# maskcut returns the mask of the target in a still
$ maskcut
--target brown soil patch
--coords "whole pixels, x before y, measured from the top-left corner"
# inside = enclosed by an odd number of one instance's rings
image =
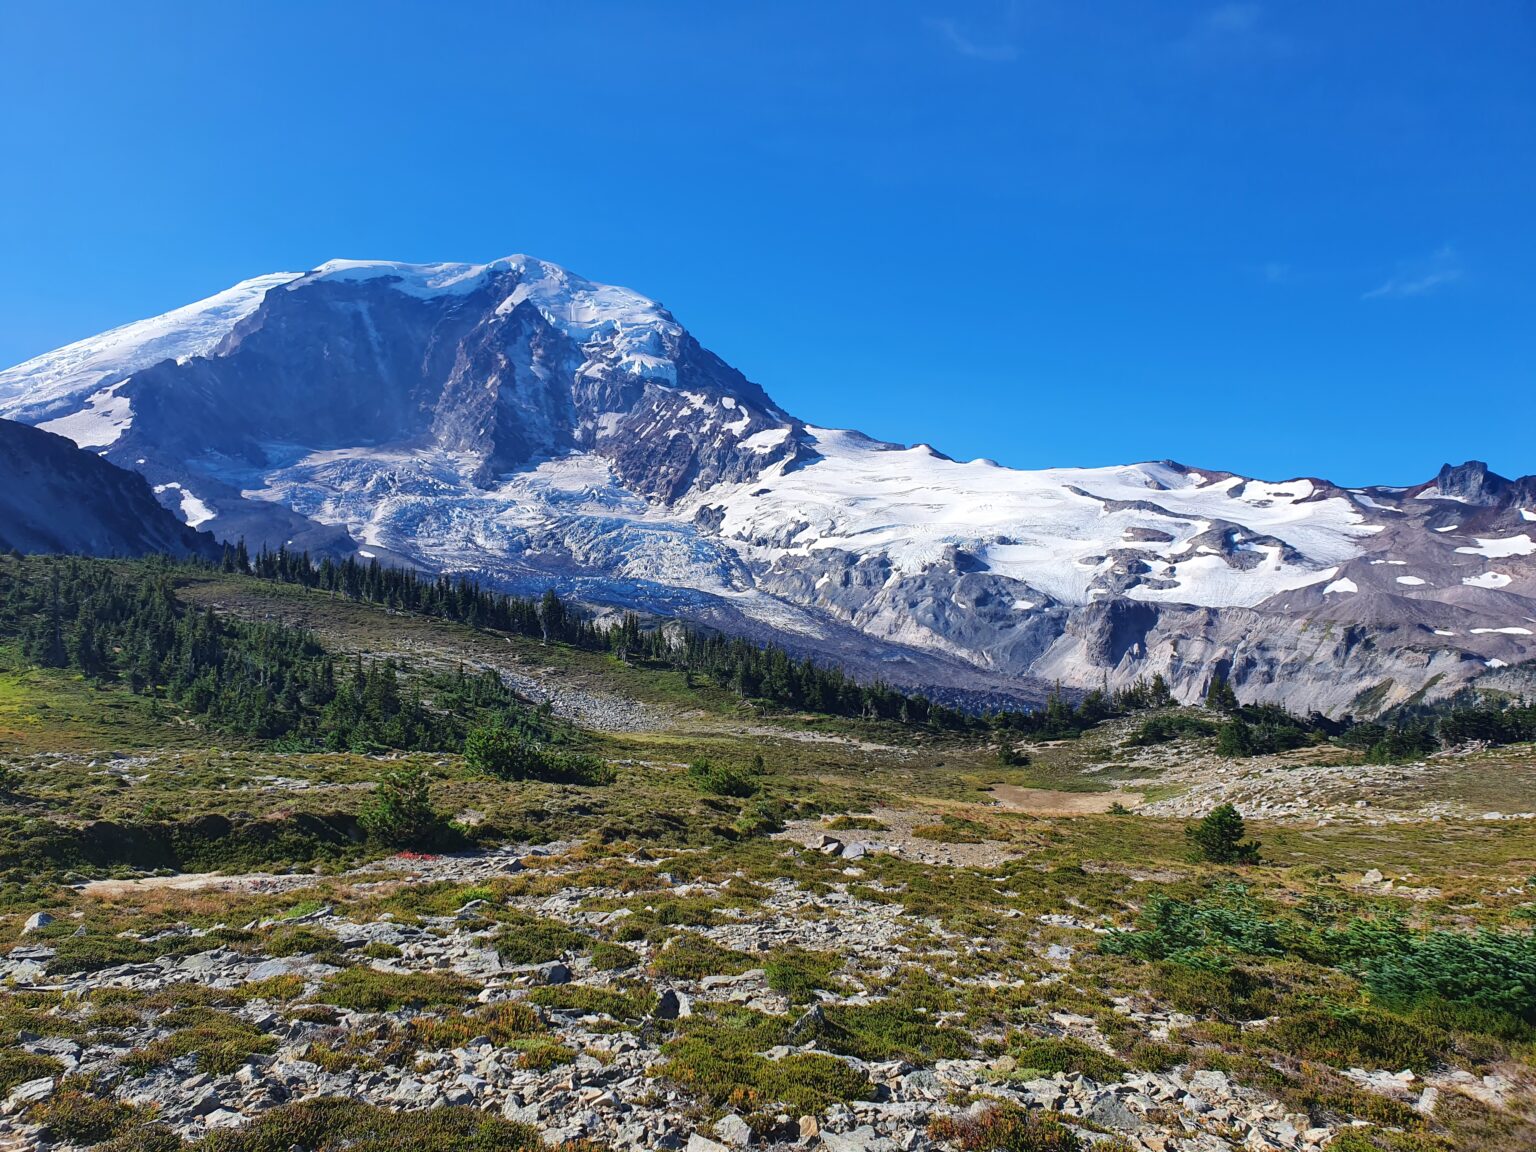
[[[1095,792],[1074,792],[1029,788],[1000,783],[990,790],[989,795],[1007,809],[1042,816],[1075,816],[1107,813],[1116,802],[1128,808],[1139,806],[1144,798],[1143,794],[1119,791]]]

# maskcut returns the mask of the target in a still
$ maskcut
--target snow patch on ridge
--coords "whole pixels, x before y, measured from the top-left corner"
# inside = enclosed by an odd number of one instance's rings
[[[1196,604],[1256,604],[1279,592],[1331,580],[1340,564],[1358,554],[1360,540],[1381,530],[1341,496],[1318,500],[1312,481],[1244,482],[1239,476],[1197,485],[1189,474],[1162,463],[1091,469],[1012,470],[981,462],[954,462],[923,446],[898,449],[851,432],[810,427],[805,434],[816,458],[802,465],[776,464],[751,483],[715,487],[691,497],[685,511],[720,510],[721,536],[736,543],[747,560],[769,563],[783,554],[808,556],[826,550],[886,556],[899,574],[914,575],[942,562],[957,549],[971,553],[992,573],[1022,581],[1066,604],[1083,604],[1107,591],[1102,585],[1116,569],[1108,554],[1135,527],[1173,540],[1136,543],[1137,549],[1163,557],[1168,586],[1136,585],[1125,594],[1133,598]],[[1240,523],[1253,535],[1272,536],[1293,547],[1306,562],[1289,561],[1277,545],[1238,545],[1260,560],[1238,566],[1219,554],[1194,555],[1196,538],[1219,520]]]
[[[100,449],[113,445],[131,425],[133,416],[130,398],[117,394],[118,385],[114,384],[95,393],[86,399],[82,408],[69,414],[37,425],[40,429],[71,439],[79,448]]]
[[[1463,546],[1456,549],[1457,553],[1481,555],[1495,559],[1536,554],[1536,544],[1527,533],[1507,538],[1476,538],[1476,546]]]
[[[154,486],[154,493],[159,494],[172,490],[179,492],[181,517],[188,526],[195,528],[215,518],[218,512],[176,481]]]
[[[93,402],[99,399],[103,386],[117,383],[133,373],[167,359],[182,360],[211,352],[238,322],[253,312],[271,289],[299,278],[303,273],[282,272],[250,279],[198,302],[82,340],[0,372],[0,418],[45,417],[90,394]],[[89,435],[102,435],[99,428],[88,424]],[[71,432],[59,431],[75,440]]]

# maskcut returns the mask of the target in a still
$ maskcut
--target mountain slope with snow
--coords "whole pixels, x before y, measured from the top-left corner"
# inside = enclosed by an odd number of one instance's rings
[[[143,477],[108,463],[61,436],[10,421],[0,420],[0,550],[27,553],[84,553],[109,556],[176,555],[215,559],[222,552],[210,535],[197,532],[159,504]]]
[[[552,583],[598,604],[633,606],[778,638],[897,681],[1031,697],[1049,680],[1087,687],[1161,672],[1187,697],[1219,669],[1250,696],[1338,712],[1441,692],[1536,655],[1536,480],[1506,481],[1469,464],[1416,488],[1345,490],[1315,478],[1270,482],[1165,462],[1092,469],[1015,470],[804,425],[694,339],[661,304],[526,256],[475,265],[332,261],[312,271],[261,277],[184,309],[115,330],[0,373],[0,414],[56,430],[147,476],[168,508],[221,536],[474,573],[503,587],[535,591]]]

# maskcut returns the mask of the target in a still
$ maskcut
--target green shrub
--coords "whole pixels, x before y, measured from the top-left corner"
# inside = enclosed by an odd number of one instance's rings
[[[594,942],[592,938],[556,920],[521,912],[509,912],[501,915],[502,924],[495,941],[496,952],[504,962],[515,965],[545,963],[558,960],[571,953],[582,954],[590,950]]]
[[[277,1039],[260,1031],[244,1020],[211,1008],[187,1008],[161,1016],[159,1023],[176,1030],[125,1056],[125,1064],[140,1073],[185,1056],[194,1056],[199,1070],[210,1075],[225,1075],[235,1072],[255,1055],[270,1053],[277,1048]]]
[[[702,1096],[718,1107],[727,1107],[740,1112],[763,1112],[779,1106],[792,1114],[819,1113],[836,1103],[874,1099],[874,1087],[865,1075],[835,1057],[799,1052],[774,1061],[738,1046],[718,1044],[715,1037],[689,1035],[666,1045],[667,1059],[659,1073]]]
[[[1229,1022],[1241,1022],[1265,1018],[1283,1010],[1281,991],[1271,974],[1252,967],[1217,963],[1195,963],[1161,962],[1154,965],[1147,982],[1154,999],[1168,1004],[1181,1011]]]
[[[554,1009],[586,1015],[606,1015],[622,1021],[642,1019],[655,1009],[657,996],[647,986],[636,984],[616,989],[604,989],[581,985],[567,984],[535,989],[527,998],[530,1002]]]
[[[944,813],[938,822],[914,827],[912,834],[915,838],[944,843],[983,843],[988,837],[988,828],[978,822]]]
[[[1453,1145],[1441,1138],[1425,1133],[1400,1131],[1368,1125],[1363,1127],[1342,1129],[1335,1139],[1327,1145],[1329,1152],[1454,1152]]]
[[[624,945],[601,941],[593,945],[590,958],[594,968],[605,971],[622,971],[634,967],[640,963],[640,955]]]
[[[1053,1119],[1032,1114],[1013,1104],[1004,1104],[991,1107],[977,1115],[963,1113],[955,1116],[935,1118],[929,1125],[929,1134],[934,1140],[953,1145],[965,1152],[1082,1152],[1085,1143],[1073,1131]]]
[[[1065,1037],[1039,1037],[1025,1036],[1008,1050],[1017,1062],[1018,1076],[1028,1079],[1040,1074],[1079,1073],[1092,1080],[1108,1083],[1118,1081],[1128,1067],[1115,1057],[1080,1041]]]
[[[66,1084],[60,1086],[50,1097],[32,1108],[28,1117],[35,1123],[41,1125],[53,1141],[83,1145],[94,1145],[110,1139],[132,1122],[135,1113],[132,1109],[110,1097],[104,1097],[83,1087]]]
[[[1158,714],[1142,722],[1128,737],[1126,743],[1133,747],[1146,747],[1166,743],[1182,737],[1206,737],[1217,733],[1217,726],[1191,713],[1183,710]]]
[[[1192,966],[1212,968],[1220,965],[1220,954],[1265,957],[1284,956],[1289,945],[1298,941],[1297,930],[1286,922],[1268,918],[1243,887],[1232,885],[1216,889],[1202,900],[1152,899],[1141,914],[1136,931],[1110,933],[1098,942],[1099,951],[1114,955],[1131,955],[1147,960],[1168,960]]]
[[[1354,1066],[1391,1069],[1412,1068],[1422,1071],[1441,1064],[1452,1040],[1443,1032],[1388,1012],[1369,1008],[1321,1007],[1286,1012],[1271,1022],[1262,1035],[1263,1042],[1285,1052],[1342,1068]]]
[[[759,784],[752,769],[718,764],[704,758],[691,762],[687,771],[687,778],[694,786],[707,793],[726,797],[747,798],[757,794]]]
[[[233,990],[233,998],[241,1002],[250,1002],[256,1000],[283,1001],[292,1001],[302,995],[306,986],[305,978],[297,974],[281,974],[259,980],[249,981]]]
[[[793,807],[780,800],[759,797],[744,805],[731,827],[738,836],[745,838],[771,835],[783,829],[785,822],[793,813]]]
[[[580,785],[600,785],[612,783],[616,776],[615,770],[594,756],[556,751],[528,740],[518,733],[504,727],[488,728],[473,729],[466,738],[463,751],[466,767],[510,781],[529,780]]]
[[[902,1059],[914,1064],[928,1064],[939,1059],[959,1059],[971,1054],[973,1046],[968,1034],[960,1029],[943,1027],[915,1010],[915,1006],[903,997],[861,1005],[828,1005],[823,1008],[824,1023],[814,1032],[821,1044],[832,1051],[870,1061]]]
[[[1135,1041],[1131,1046],[1126,1058],[1131,1067],[1141,1071],[1167,1072],[1188,1061],[1190,1054],[1188,1048],[1147,1038]]]
[[[417,1112],[398,1111],[349,1099],[330,1098],[285,1105],[262,1113],[243,1129],[213,1131],[198,1144],[196,1152],[379,1152],[542,1152],[543,1144],[537,1130],[473,1108],[448,1106]]]
[[[1329,935],[1330,943],[1338,949],[1348,967],[1359,974],[1373,994],[1385,1002],[1399,1007],[1436,999],[1455,1004],[1468,1004],[1536,1024],[1536,937],[1521,933],[1481,931],[1473,933],[1446,931],[1418,932],[1395,920],[1355,921],[1345,931]]]
[[[384,972],[366,966],[346,969],[327,978],[317,995],[319,1001],[349,1010],[364,1012],[397,1011],[404,1008],[453,1008],[472,1002],[479,990],[478,986],[463,977],[441,972]]]
[[[187,1147],[184,1141],[169,1129],[159,1124],[152,1123],[132,1126],[104,1144],[98,1146],[96,1152],[183,1152]]]
[[[399,1055],[420,1050],[444,1050],[459,1047],[478,1037],[488,1037],[497,1048],[517,1047],[535,1037],[541,1036],[547,1031],[538,1015],[527,1004],[519,1002],[502,1002],[480,1008],[466,1014],[451,1014],[442,1018],[419,1017],[409,1022],[395,1054]]]
[[[757,958],[747,953],[724,948],[705,937],[691,933],[681,933],[672,937],[653,959],[651,969],[655,975],[695,980],[714,975],[734,975],[747,971],[757,964]]]
[[[124,964],[148,962],[162,957],[179,957],[248,941],[250,934],[226,929],[200,936],[180,935],[148,940],[89,932],[84,935],[68,935],[55,943],[55,954],[44,967],[51,974],[72,974],[92,972]]]
[[[840,985],[834,974],[842,967],[843,958],[835,953],[824,953],[786,947],[769,954],[763,965],[768,986],[786,996],[792,1004],[802,1004],[813,1000],[817,990],[833,990]]]
[[[867,831],[888,831],[889,827],[874,817],[859,815],[840,815],[827,822],[828,829],[838,831],[862,830]]]
[[[276,957],[311,955],[318,961],[343,966],[347,964],[344,950],[339,939],[333,933],[306,925],[279,925],[272,930],[262,942],[261,949],[265,954]]]
[[[54,1058],[32,1054],[13,1049],[0,1050],[0,1098],[5,1097],[17,1085],[46,1077],[58,1077],[63,1071],[63,1064]]]

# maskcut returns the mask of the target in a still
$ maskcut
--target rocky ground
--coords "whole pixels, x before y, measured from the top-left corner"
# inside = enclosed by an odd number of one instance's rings
[[[538,1126],[550,1144],[585,1138],[620,1149],[683,1148],[703,1152],[749,1144],[823,1147],[830,1152],[907,1152],[932,1146],[935,1119],[983,1113],[1001,1103],[1067,1121],[1089,1144],[1145,1150],[1304,1149],[1325,1146],[1336,1133],[1218,1070],[1130,1071],[1103,1077],[1029,1070],[1009,1053],[923,1060],[860,1058],[825,1042],[827,1014],[880,1003],[891,983],[913,967],[950,963],[965,981],[998,983],[985,941],[964,936],[891,900],[861,896],[862,860],[883,847],[874,831],[829,834],[819,849],[793,828],[781,850],[836,858],[835,881],[804,884],[786,875],[754,886],[750,903],[735,898],[744,880],[680,881],[670,859],[627,858],[611,884],[595,884],[576,844],[557,844],[463,857],[395,858],[342,876],[352,897],[466,885],[472,897],[451,911],[413,916],[321,907],[242,928],[303,933],[313,950],[280,954],[196,941],[231,926],[167,927],[163,957],[63,975],[53,963],[70,938],[40,915],[0,965],[12,993],[32,994],[85,1024],[109,1013],[109,1029],[61,1028],[23,1034],[21,1050],[57,1062],[57,1073],[17,1084],[4,1102],[0,1124],[29,1147],[50,1147],[27,1115],[67,1078],[92,1080],[187,1137],[241,1124],[268,1109],[307,1098],[340,1096],[404,1110],[463,1104]],[[673,1038],[695,1022],[735,1009],[793,1020],[780,1042],[758,1053],[767,1062],[819,1054],[842,1063],[868,1088],[816,1110],[754,1115],[722,1103],[678,1071]],[[605,969],[578,943],[554,959],[515,964],[499,946],[509,932],[555,922],[590,940],[631,922],[655,921],[657,908],[711,908],[686,934],[702,960],[691,968],[667,962],[683,937],[628,934],[623,969]],[[465,998],[440,1042],[400,1043],[402,1034],[444,1013],[416,1006],[353,1003],[334,994],[339,977],[357,962],[373,974],[454,977]],[[1079,948],[1060,935],[1090,943],[1101,923],[1042,916],[1035,945],[1042,973],[1019,978],[1044,984],[1070,977]],[[216,1068],[173,1041],[203,1005],[220,1005],[247,1049]],[[800,1000],[753,958],[789,955],[787,950],[840,957],[835,985]],[[191,886],[236,895],[303,895],[316,876],[205,878]],[[1038,1033],[1108,1051],[1092,1017],[1058,1010],[1037,1018]],[[1434,1091],[1396,1069],[1354,1071],[1368,1089],[1418,1104]],[[1119,1009],[1153,1039],[1194,1020],[1176,1014],[1139,1012],[1128,1003]],[[151,878],[95,893],[123,901],[168,885]],[[516,1038],[500,1034],[507,1005],[529,1010]]]
[[[1184,748],[1173,766],[1178,784],[1175,794],[1134,805],[1144,815],[1186,818],[1199,816],[1221,803],[1231,803],[1251,819],[1325,824],[1341,820],[1371,824],[1412,823],[1445,819],[1534,820],[1536,815],[1528,797],[1512,797],[1497,810],[1489,810],[1456,795],[1440,786],[1448,768],[1485,752],[1481,748],[1469,748],[1404,764],[1315,763],[1308,753],[1233,759],[1211,753],[1190,755]],[[1126,777],[1120,786],[1152,790],[1169,785],[1170,756],[1162,749],[1143,750],[1120,768]]]

